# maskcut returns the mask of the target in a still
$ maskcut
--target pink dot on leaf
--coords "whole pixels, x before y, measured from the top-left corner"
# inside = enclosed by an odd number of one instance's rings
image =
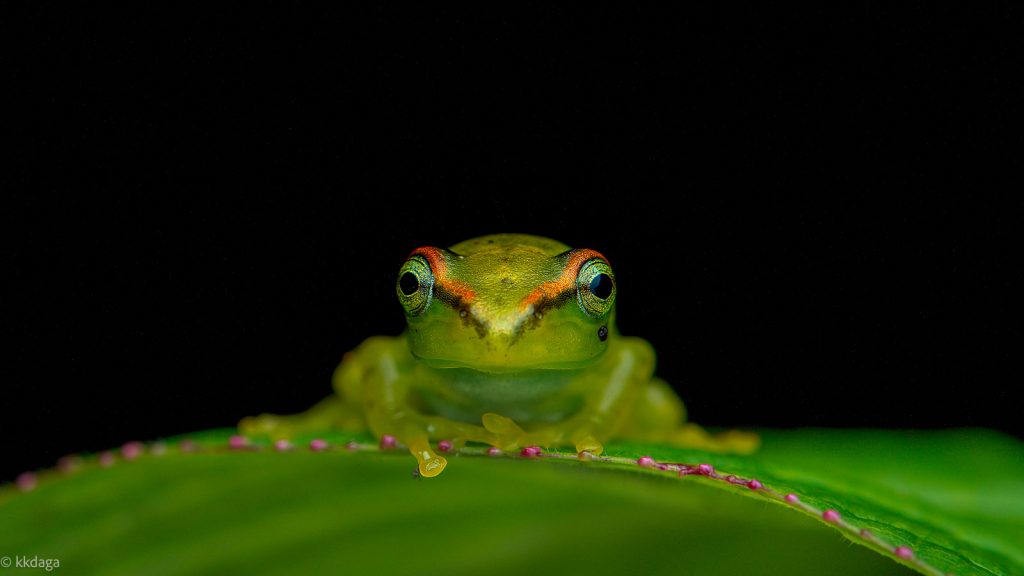
[[[534,457],[539,455],[543,452],[539,446],[529,446],[522,449],[520,453],[522,457]]]
[[[64,473],[69,473],[78,469],[81,464],[81,458],[76,455],[67,455],[60,458],[57,462],[57,469]]]
[[[25,491],[29,491],[35,488],[39,479],[36,474],[32,472],[23,472],[16,478],[15,483],[18,489]]]
[[[124,444],[121,448],[121,453],[123,458],[127,460],[133,460],[142,454],[144,450],[144,446],[141,442],[135,441]]]

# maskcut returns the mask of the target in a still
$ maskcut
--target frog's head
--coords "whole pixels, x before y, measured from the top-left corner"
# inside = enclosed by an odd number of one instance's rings
[[[526,235],[502,234],[471,239],[446,249],[425,246],[414,250],[399,271],[395,290],[407,316],[409,345],[413,355],[429,365],[442,368],[458,367],[495,372],[531,369],[567,369],[585,366],[602,354],[615,334],[613,326],[616,285],[611,266],[601,254],[591,249],[574,249],[549,239]]]

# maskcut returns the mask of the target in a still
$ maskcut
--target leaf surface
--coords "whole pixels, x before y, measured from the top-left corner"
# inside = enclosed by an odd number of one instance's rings
[[[59,559],[64,574],[270,574],[295,573],[392,574],[632,573],[669,574],[906,574],[911,570],[939,574],[1024,574],[1024,450],[1018,440],[984,430],[924,432],[810,430],[763,432],[763,448],[753,456],[721,455],[661,446],[620,443],[609,446],[606,453],[629,460],[581,462],[569,455],[532,458],[450,455],[447,470],[436,479],[413,478],[414,460],[402,451],[344,450],[350,435],[323,435],[335,449],[311,453],[301,442],[294,451],[277,452],[258,442],[249,450],[228,450],[229,429],[192,435],[199,450],[185,453],[171,439],[163,455],[149,453],[105,467],[89,456],[74,473],[43,472],[36,487],[26,493],[11,486],[0,489],[0,556]],[[766,488],[757,491],[714,479],[640,467],[631,462],[643,454],[660,462],[711,463],[720,473],[758,479]],[[835,509],[848,529],[810,514]],[[801,504],[794,506],[770,494],[798,494]],[[891,546],[907,546],[913,558],[895,558]],[[861,527],[872,531],[874,541],[857,536]]]

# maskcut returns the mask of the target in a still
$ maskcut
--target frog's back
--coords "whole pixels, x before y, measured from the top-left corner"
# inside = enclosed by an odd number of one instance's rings
[[[493,234],[467,240],[450,247],[451,252],[465,256],[482,253],[504,251],[534,251],[546,256],[553,256],[563,253],[571,248],[563,243],[545,237],[523,234]]]

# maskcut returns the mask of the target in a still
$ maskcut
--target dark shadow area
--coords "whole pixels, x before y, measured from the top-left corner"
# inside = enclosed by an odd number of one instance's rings
[[[719,28],[685,16],[671,35],[566,29],[550,14],[523,29],[499,19],[470,24],[446,15],[395,25],[394,14],[318,15],[284,24],[274,15],[226,16],[181,28],[127,15],[117,34],[99,33],[99,14],[51,26],[48,13],[36,16],[62,54],[37,64],[54,77],[36,103],[37,120],[7,184],[30,184],[40,192],[32,202],[5,209],[4,303],[3,481],[23,470],[51,466],[60,455],[235,423],[248,414],[304,410],[330,392],[329,377],[341,354],[373,334],[398,334],[404,324],[393,286],[405,255],[419,245],[445,246],[494,231],[539,234],[607,254],[619,278],[618,323],[623,333],[648,338],[659,352],[659,373],[680,392],[694,420],[709,426],[937,428],[979,426],[1024,435],[1012,393],[1020,384],[1022,256],[1011,239],[1020,230],[1020,200],[997,199],[1004,177],[1020,169],[1001,117],[1012,108],[997,37],[980,44],[955,34],[936,35],[927,19],[883,20],[849,25],[849,32],[772,13]]]

